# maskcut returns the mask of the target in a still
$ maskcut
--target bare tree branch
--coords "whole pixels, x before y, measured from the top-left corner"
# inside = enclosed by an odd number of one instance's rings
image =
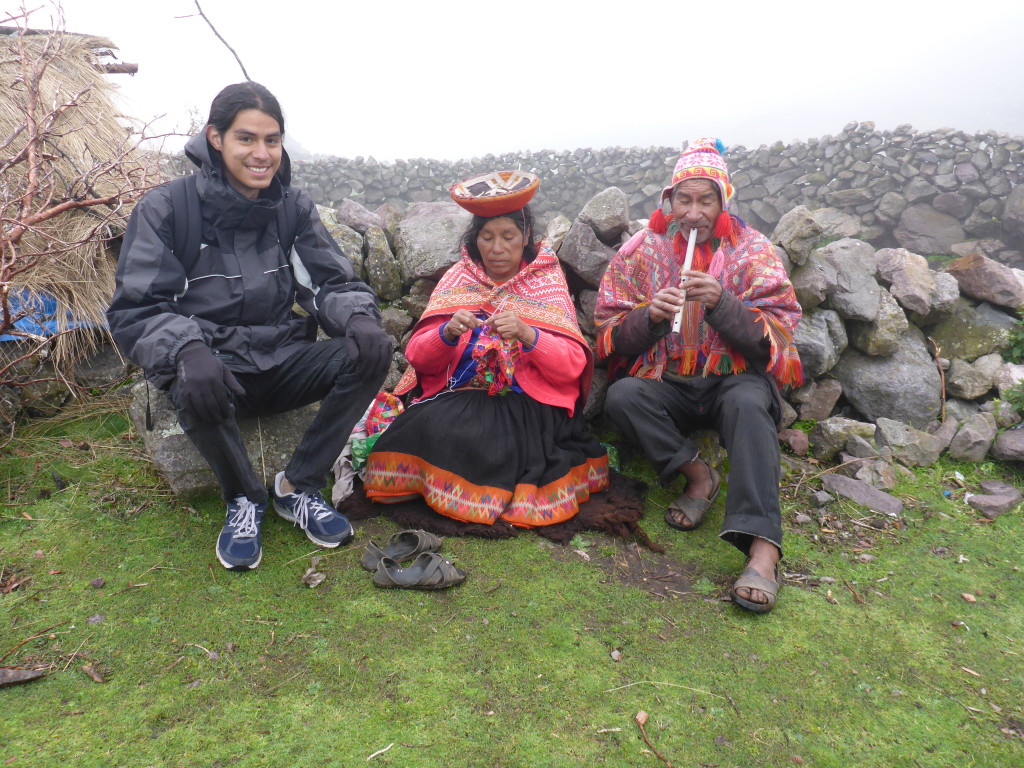
[[[220,34],[203,11],[198,0],[194,0],[194,3],[199,12],[199,14],[207,23],[215,35],[225,46],[232,53],[241,69],[244,76],[247,81],[251,80],[241,60],[235,51]]]
[[[55,6],[57,22],[53,31],[29,30],[30,11],[24,6],[3,21],[17,23],[17,35],[0,37],[0,244],[0,336],[12,339],[0,346],[0,425],[14,421],[18,411],[17,399],[35,385],[56,381],[74,394],[79,388],[67,373],[75,359],[94,344],[104,327],[103,316],[113,285],[113,259],[105,244],[124,231],[131,204],[153,185],[156,175],[138,148],[149,127],[130,128],[117,119],[117,110],[107,97],[109,87],[95,61],[97,54],[110,55],[109,49],[97,51],[97,38],[65,34],[59,5]],[[46,329],[25,326],[26,319]],[[71,332],[83,324],[92,330]]]

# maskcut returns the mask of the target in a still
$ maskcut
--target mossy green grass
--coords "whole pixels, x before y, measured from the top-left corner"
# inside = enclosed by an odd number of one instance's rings
[[[252,573],[230,573],[218,565],[213,552],[224,509],[215,497],[191,504],[173,498],[140,453],[121,407],[95,408],[23,426],[0,458],[0,588],[18,584],[0,599],[0,664],[48,670],[40,681],[0,689],[0,766],[193,766],[373,765],[378,766],[664,766],[644,741],[633,716],[649,712],[645,732],[659,754],[675,766],[1018,766],[1024,764],[1024,583],[1020,569],[1024,527],[1019,510],[984,523],[963,502],[955,472],[970,486],[978,472],[1019,483],[1020,477],[997,465],[975,468],[943,463],[903,481],[896,493],[909,502],[903,522],[880,520],[848,503],[834,502],[825,521],[796,525],[813,477],[789,475],[785,485],[786,579],[775,612],[762,617],[743,612],[723,599],[743,564],[740,554],[717,538],[722,502],[712,507],[707,524],[691,534],[672,531],[662,521],[662,509],[678,490],[651,486],[645,529],[668,550],[664,557],[590,533],[564,548],[528,532],[508,541],[446,538],[442,552],[471,575],[459,588],[434,593],[377,589],[359,565],[362,541],[384,541],[398,528],[382,519],[362,523],[353,546],[321,553],[296,529],[271,514],[265,524],[263,564]],[[627,551],[652,569],[667,561],[695,577],[689,588],[662,598],[640,580],[624,581],[599,562]],[[312,589],[300,580],[315,555],[326,581]],[[650,470],[634,457],[625,470],[652,482]],[[834,536],[836,521],[849,536]]]

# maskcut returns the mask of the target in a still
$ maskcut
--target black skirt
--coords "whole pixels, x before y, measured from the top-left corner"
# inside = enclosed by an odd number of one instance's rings
[[[492,524],[499,518],[520,527],[535,527],[562,522],[573,517],[590,494],[608,488],[609,477],[607,452],[588,431],[581,412],[570,418],[564,408],[542,404],[523,393],[489,396],[484,389],[466,388],[447,392],[413,405],[397,417],[376,442],[368,458],[364,486],[367,497],[376,502],[402,501],[412,494],[421,494],[429,506],[440,514],[466,522]]]

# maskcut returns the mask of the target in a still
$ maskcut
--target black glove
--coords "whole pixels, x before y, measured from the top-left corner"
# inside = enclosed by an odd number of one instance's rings
[[[204,422],[218,422],[226,420],[230,414],[231,399],[230,393],[240,396],[246,392],[220,359],[214,355],[210,348],[200,341],[192,341],[183,346],[177,356],[178,393],[183,407]]]
[[[353,362],[361,361],[361,366],[370,376],[383,376],[389,368],[391,362],[392,344],[385,332],[372,317],[362,314],[354,314],[346,326],[345,336],[346,346]]]

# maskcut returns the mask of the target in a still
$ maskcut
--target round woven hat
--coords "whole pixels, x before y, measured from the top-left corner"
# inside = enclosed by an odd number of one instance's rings
[[[469,178],[452,185],[449,191],[453,200],[462,207],[475,215],[485,217],[493,217],[505,215],[521,209],[530,202],[539,187],[540,179],[534,174],[526,171],[513,170],[490,172]]]

